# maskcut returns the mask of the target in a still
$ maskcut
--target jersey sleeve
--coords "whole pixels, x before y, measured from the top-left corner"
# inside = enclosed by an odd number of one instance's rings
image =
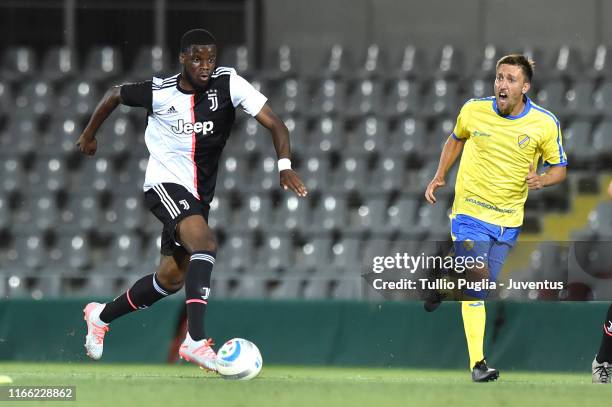
[[[464,104],[460,111],[453,131],[451,135],[455,140],[464,140],[469,138],[470,134],[467,128],[467,124],[469,116],[470,105],[468,101],[468,103]]]
[[[134,107],[143,107],[152,112],[152,80],[143,81],[143,82],[131,83],[121,85],[120,93],[123,104]]]
[[[550,125],[547,130],[546,134],[540,147],[540,151],[542,155],[544,166],[554,166],[558,165],[565,166],[567,165],[567,157],[562,144],[562,136],[559,122],[555,120],[555,125]]]
[[[267,101],[267,98],[257,90],[246,80],[237,74],[232,74],[230,77],[230,91],[232,103],[236,108],[240,104],[244,111],[251,116],[256,116],[261,110]]]

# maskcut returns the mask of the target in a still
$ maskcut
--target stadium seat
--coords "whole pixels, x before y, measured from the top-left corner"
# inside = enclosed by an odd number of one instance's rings
[[[347,236],[332,245],[332,261],[331,265],[333,268],[342,272],[349,272],[353,270],[361,270],[362,265],[361,262],[363,256],[361,239],[351,236]]]
[[[443,79],[437,79],[432,84],[430,88],[426,93],[424,97],[424,105],[422,113],[429,116],[434,116],[457,113],[459,109],[458,98],[458,85],[456,82]]]
[[[308,200],[305,200],[293,195],[284,194],[280,203],[280,205],[274,212],[274,216],[273,231],[287,231],[304,230],[309,225],[311,212]]]
[[[485,78],[476,78],[468,82],[469,84],[467,91],[461,99],[464,102],[470,99],[475,98],[481,98],[490,96],[494,94],[493,83],[493,79]]]
[[[487,44],[483,48],[476,50],[468,61],[473,61],[464,73],[465,79],[474,78],[473,84],[477,81],[492,85],[495,75],[496,63],[505,52],[499,47],[492,44]],[[493,93],[492,90],[485,95],[486,96]],[[472,97],[483,97],[476,94]]]
[[[425,122],[419,119],[412,117],[406,117],[398,123],[395,130],[390,134],[389,149],[392,151],[404,154],[406,158],[417,161],[423,154],[428,145],[427,140],[427,134]]]
[[[430,240],[442,240],[442,237],[447,237],[449,233],[449,220],[448,215],[450,207],[444,202],[439,200],[436,205],[424,204],[419,208],[418,215],[418,226],[427,231]]]
[[[416,224],[416,218],[420,202],[416,197],[402,196],[398,201],[388,207],[388,226],[393,229],[401,233],[407,233],[413,230]]]
[[[597,153],[600,163],[607,164],[607,168],[611,168],[612,160],[612,120],[605,120],[598,125],[594,130],[593,135],[593,147]]]
[[[331,297],[331,278],[328,276],[314,276],[306,281],[303,293],[303,298],[307,300],[326,299]]]
[[[141,134],[137,134],[129,117],[122,115],[114,115],[109,117],[99,130],[97,136],[101,141],[98,146],[98,152],[120,160],[125,158],[137,144],[137,138],[143,138]]]
[[[116,178],[118,182],[116,188],[122,191],[142,191],[142,189],[145,177],[145,173],[148,162],[148,157],[131,157],[120,170]]]
[[[136,55],[134,62],[129,72],[128,76],[131,82],[147,80],[153,77],[165,77],[171,74],[170,69],[171,65],[169,61],[169,53],[159,46],[144,46],[139,49]]]
[[[319,152],[327,153],[340,151],[345,145],[345,136],[344,123],[340,120],[327,116],[323,116],[317,119],[315,127],[310,137],[310,147],[307,155],[316,154]]]
[[[98,199],[92,195],[81,195],[77,193],[73,193],[68,196],[68,201],[65,207],[61,212],[60,222],[57,227],[57,232],[61,234],[65,234],[83,232],[83,233],[93,231],[102,223],[102,213]]]
[[[27,83],[22,90],[17,96],[15,100],[15,111],[20,113],[20,115],[34,117],[44,115],[49,115],[51,111],[55,106],[55,99],[54,90],[50,82],[41,79],[40,79]]]
[[[36,234],[32,235],[17,235],[7,251],[5,261],[3,265],[6,270],[15,273],[24,273],[35,271],[40,269],[49,263],[49,254],[42,237]]]
[[[2,54],[0,69],[0,78],[9,82],[19,82],[34,75],[36,71],[37,61],[36,55],[32,49],[28,47],[21,47],[7,47]]]
[[[388,142],[387,121],[378,119],[376,116],[366,116],[357,123],[357,127],[354,132],[353,136],[349,142],[348,147],[348,151],[354,154],[361,153],[379,153],[387,148],[388,148]]]
[[[581,76],[585,69],[582,55],[580,51],[567,45],[563,45],[557,49],[556,49],[552,55],[552,59],[550,65],[551,68],[546,77],[561,78],[568,80],[572,80]],[[540,69],[539,68],[536,61],[536,69]]]
[[[89,51],[85,61],[85,64],[83,72],[84,77],[97,82],[105,81],[119,76],[123,71],[122,59],[119,51],[114,46],[101,46],[97,47],[94,47]]]
[[[557,80],[551,80],[539,89],[535,97],[536,103],[548,110],[559,116],[563,115],[565,108],[564,104],[565,102],[566,88],[565,83],[559,79]]]
[[[587,118],[591,118],[594,115],[595,111],[593,104],[594,83],[590,80],[583,79],[575,82],[566,93],[565,99],[566,111],[569,115]]]
[[[61,92],[55,108],[55,114],[59,114],[64,116],[72,114],[77,114],[83,117],[88,117],[93,111],[99,100],[98,92],[94,83],[88,80],[83,79],[68,83],[66,87]]]
[[[439,78],[456,79],[463,75],[463,57],[459,48],[448,44],[443,46],[435,57],[433,63],[433,71],[434,77]]]
[[[595,234],[596,238],[603,240],[612,237],[611,229],[612,231],[612,203],[608,202],[600,202],[594,210],[590,212],[588,217],[589,225],[589,229]]]
[[[387,197],[372,197],[363,202],[356,210],[350,212],[349,220],[344,230],[346,233],[364,233],[366,232],[375,234],[379,237],[384,234],[388,235],[391,231],[387,228],[388,206]]]
[[[117,235],[113,238],[109,248],[107,250],[105,257],[106,260],[95,267],[99,270],[104,270],[113,273],[121,273],[135,268],[142,260],[142,241],[137,235],[124,233]]]
[[[86,157],[82,162],[82,164],[78,171],[78,176],[75,189],[82,193],[95,194],[99,194],[111,192],[113,188],[117,185],[117,177],[114,170],[113,163],[110,159],[102,156]]]
[[[589,167],[594,164],[597,153],[593,146],[591,134],[592,125],[590,120],[586,120],[581,119],[573,122],[563,130],[563,146],[568,156],[568,161],[579,168]]]
[[[270,95],[269,102],[274,111],[279,114],[294,114],[301,113],[305,107],[307,98],[306,98],[308,89],[305,81],[298,78],[286,78],[279,83],[274,89]]]
[[[338,44],[334,44],[326,53],[321,65],[322,69],[318,72],[325,77],[343,77],[346,72],[352,72],[354,69],[352,58],[349,51],[342,45]]]
[[[332,260],[332,238],[328,235],[322,235],[320,236],[308,238],[297,250],[295,264],[298,265],[306,270],[315,272],[328,268]]]
[[[429,75],[427,64],[427,57],[423,49],[420,49],[413,45],[409,45],[398,49],[399,51],[390,67],[394,76],[401,78],[424,79]]]
[[[303,118],[297,117],[290,116],[282,118],[289,131],[291,143],[292,155],[296,157],[302,157],[307,149],[310,143],[309,137],[309,133],[306,129],[306,122]]]
[[[143,202],[144,198],[142,193],[139,189],[135,189],[130,195],[124,193],[114,197],[109,208],[104,213],[104,221],[97,230],[101,233],[110,235],[130,233],[136,233],[141,227],[145,220],[144,216],[146,209]]]
[[[348,215],[347,212],[347,204],[345,196],[340,194],[334,195],[328,193],[321,196],[318,203],[313,210],[313,214],[311,223],[306,229],[307,232],[314,233],[325,231],[329,231],[343,227],[346,224]]]
[[[587,62],[585,72],[588,76],[594,80],[605,79],[603,80],[608,80],[612,79],[612,53],[607,45],[600,44],[595,49],[592,56]]]
[[[220,249],[216,264],[216,268],[225,272],[233,272],[244,269],[248,273],[255,261],[253,237],[247,233],[238,233],[234,234],[229,234],[226,238],[221,250]]]
[[[403,154],[394,152],[392,147],[389,152],[379,158],[378,162],[374,169],[370,172],[369,180],[365,187],[365,193],[371,196],[382,195],[387,195],[394,192],[399,191],[405,186],[405,159]]]
[[[0,164],[0,182],[1,190],[6,193],[15,193],[24,185],[26,178],[25,170],[20,160],[12,158],[6,158]]]
[[[268,271],[287,270],[294,264],[294,252],[293,243],[290,235],[286,233],[268,233],[263,239],[262,244],[257,251],[257,265],[263,269]]]
[[[62,235],[51,249],[50,254],[52,264],[56,269],[65,268],[66,273],[72,271],[76,273],[80,273],[89,268],[93,263],[93,259],[90,245],[87,237],[83,234],[71,235]]]
[[[66,116],[62,115],[54,116],[49,124],[47,129],[42,138],[43,150],[47,155],[55,157],[64,161],[68,157],[80,154],[75,144],[83,129],[82,123],[78,115],[71,114]]]
[[[69,180],[70,174],[65,161],[54,157],[43,157],[38,157],[29,176],[29,183],[32,185],[43,186],[46,191],[53,193],[63,191],[67,188]]]
[[[232,226],[232,230],[235,230],[237,234],[241,231],[247,231],[263,229],[267,227],[271,224],[272,216],[272,206],[270,198],[261,192],[258,194],[254,194],[245,196],[242,206]]]
[[[603,82],[601,86],[594,92],[594,106],[597,112],[602,115],[609,117],[612,116],[612,112],[610,108],[612,104],[612,79],[607,81]]]
[[[239,191],[243,189],[248,183],[247,179],[249,171],[246,161],[243,156],[226,154],[223,158],[223,162],[219,163],[219,167],[217,187],[217,191],[230,193],[237,190]]]
[[[385,49],[378,44],[370,44],[358,58],[357,70],[354,76],[361,78],[378,78],[385,74],[388,63],[386,59]]]
[[[367,155],[363,154],[353,154],[346,152],[343,156],[333,174],[332,181],[332,189],[338,192],[359,191],[365,187],[369,171],[369,161]]]
[[[20,229],[35,235],[36,232],[43,233],[54,228],[59,220],[59,211],[55,195],[35,188],[31,190],[28,194],[21,194],[16,211],[16,215],[15,219]]]
[[[246,152],[249,154],[260,154],[269,151],[273,151],[273,146],[267,129],[258,123],[256,119],[252,118],[248,118],[248,119],[239,124],[239,126],[234,133],[237,139],[230,139],[228,142],[228,151],[234,154],[240,154]]]
[[[262,73],[266,78],[273,79],[278,79],[298,76],[300,69],[299,64],[295,57],[298,53],[286,44],[282,44],[278,48],[271,51],[269,56],[265,59],[264,66]]]
[[[15,158],[23,159],[26,156],[30,156],[37,151],[40,141],[37,121],[33,117],[23,116],[15,116],[8,124],[5,130],[0,136],[0,154],[10,159]]]
[[[326,190],[330,184],[329,179],[331,173],[330,166],[330,160],[328,155],[319,153],[320,154],[309,154],[297,169],[308,191],[313,192]]]
[[[441,118],[437,120],[431,132],[427,135],[425,152],[437,161],[447,140],[453,131],[455,126],[455,122],[454,118],[449,117],[445,118]]]
[[[329,115],[339,113],[344,113],[345,109],[346,85],[343,81],[331,78],[327,78],[315,84],[315,90],[310,103],[308,113],[313,116]]]
[[[370,79],[365,79],[356,83],[348,97],[347,106],[347,115],[359,118],[365,115],[380,111],[384,104],[384,100],[385,94],[382,81],[378,81]]]
[[[385,98],[387,101],[384,105],[384,110],[379,114],[391,116],[396,116],[410,114],[412,115],[417,114],[421,111],[422,103],[422,83],[414,80],[410,80],[403,78],[391,82],[390,88]]]
[[[78,72],[78,68],[76,54],[69,47],[63,46],[56,46],[58,47],[53,47],[46,52],[42,65],[42,70],[41,74],[43,78],[52,82],[56,82],[65,81],[75,76]]]
[[[220,55],[218,66],[226,66],[235,68],[238,74],[248,78],[252,73],[253,69],[249,55],[249,51],[247,47],[243,45],[238,46],[228,46],[223,48]]]
[[[216,195],[211,202],[208,223],[209,227],[214,231],[228,229],[233,223],[232,219],[234,212],[231,207],[229,199],[225,196],[221,194],[216,194]]]

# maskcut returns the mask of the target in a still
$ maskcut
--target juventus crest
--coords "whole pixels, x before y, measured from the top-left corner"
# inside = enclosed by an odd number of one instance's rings
[[[216,111],[218,107],[217,91],[215,90],[209,90],[211,91],[207,92],[207,98],[210,102],[210,111]]]

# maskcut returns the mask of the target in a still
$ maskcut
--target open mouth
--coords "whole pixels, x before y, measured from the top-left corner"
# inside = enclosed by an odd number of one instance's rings
[[[500,91],[499,93],[499,97],[500,101],[504,101],[504,102],[508,100],[508,96],[507,92],[503,91]]]

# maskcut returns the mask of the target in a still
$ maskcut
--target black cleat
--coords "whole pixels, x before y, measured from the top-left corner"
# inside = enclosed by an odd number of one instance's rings
[[[499,371],[496,369],[488,367],[485,358],[475,364],[472,370],[472,380],[475,382],[487,382],[497,380],[499,377]]]
[[[432,312],[436,310],[441,304],[445,296],[436,291],[432,291],[427,294],[427,295],[424,301],[424,307],[425,311],[430,312]]]

